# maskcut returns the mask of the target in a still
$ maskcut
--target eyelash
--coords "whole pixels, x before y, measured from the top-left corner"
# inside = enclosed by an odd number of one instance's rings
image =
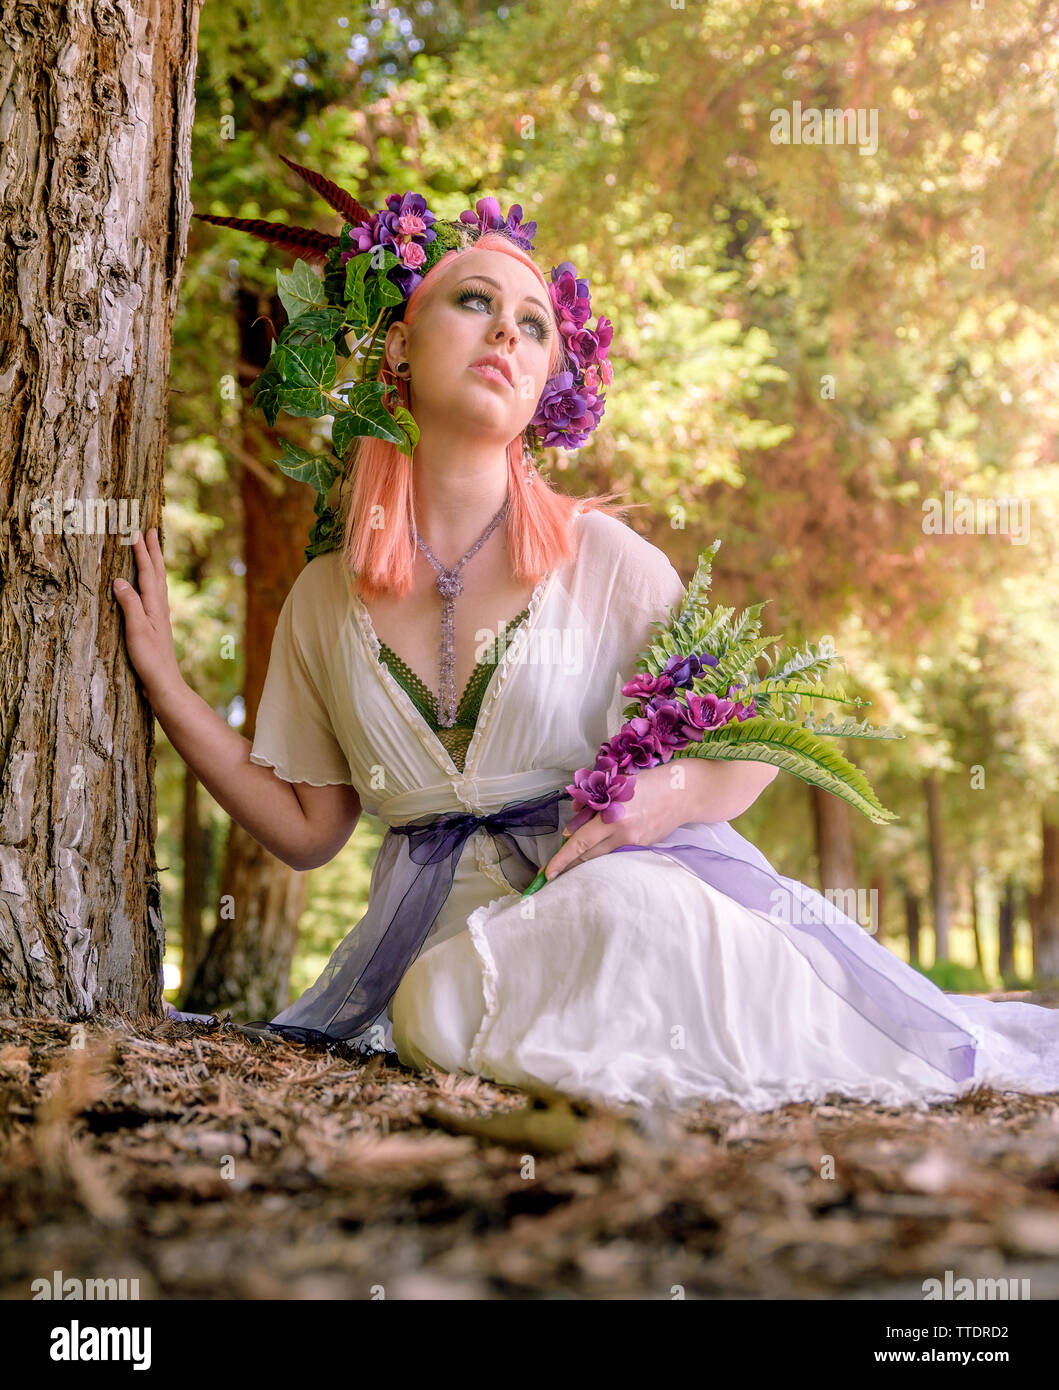
[[[491,305],[493,296],[486,290],[469,286],[465,289],[460,291],[457,301],[462,305],[472,299],[482,299]],[[524,316],[524,320],[534,324],[539,328],[541,335],[539,341],[544,342],[549,337],[549,326],[541,315],[534,313],[529,313]]]

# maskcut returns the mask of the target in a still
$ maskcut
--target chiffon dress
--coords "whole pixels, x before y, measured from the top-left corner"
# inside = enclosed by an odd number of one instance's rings
[[[669,622],[684,593],[681,579],[663,552],[615,518],[591,510],[573,519],[574,559],[545,576],[467,683],[455,729],[438,730],[436,703],[427,685],[378,639],[339,551],[316,556],[297,577],[279,615],[250,757],[288,782],[355,785],[364,809],[390,827],[373,867],[367,912],[342,941],[318,981],[269,1025],[291,1036],[343,1038],[394,1051],[407,1067],[479,1074],[498,1082],[617,1105],[681,1107],[723,1098],[756,1112],[832,1094],[921,1108],[985,1085],[1016,1092],[1059,1093],[1059,1012],[1026,1003],[945,994],[815,890],[781,874],[728,823],[688,822],[653,846],[625,846],[569,868],[526,900],[520,893],[558,848],[574,807],[563,789],[619,728],[628,699],[620,693],[659,620]]]

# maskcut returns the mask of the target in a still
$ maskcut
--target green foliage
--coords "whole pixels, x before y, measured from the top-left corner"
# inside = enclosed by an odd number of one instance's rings
[[[704,733],[702,740],[674,754],[674,759],[688,757],[730,761],[741,760],[766,762],[792,773],[806,782],[837,795],[878,825],[898,818],[881,804],[861,771],[834,748],[820,743],[802,727],[762,717],[752,717]]]
[[[950,960],[940,960],[927,967],[917,963],[914,967],[940,988],[948,992],[966,994],[983,993],[989,990],[989,984],[977,967],[969,967]]]
[[[652,625],[660,629],[637,663],[636,670],[658,677],[672,658],[712,657],[686,689],[697,695],[712,694],[720,698],[753,698],[757,714],[740,720],[735,716],[719,729],[711,730],[673,757],[763,761],[787,770],[810,784],[835,793],[879,825],[898,818],[882,806],[863,773],[834,748],[814,737],[819,733],[848,737],[901,738],[901,734],[854,721],[814,723],[811,711],[798,723],[804,695],[852,703],[842,691],[817,685],[838,658],[831,642],[797,651],[785,647],[771,660],[765,649],[778,638],[758,635],[764,601],[747,608],[735,618],[733,608],[708,606],[713,563],[721,543],[719,539],[699,555],[694,575],[675,614]],[[642,702],[636,701],[626,708],[625,720],[642,712]],[[760,658],[774,674],[760,677],[756,665]],[[679,689],[673,697],[685,704]]]
[[[600,309],[613,320],[615,381],[601,430],[560,477],[565,491],[622,487],[645,508],[645,530],[687,575],[706,537],[724,534],[723,593],[740,608],[756,584],[772,595],[771,621],[793,644],[767,669],[773,692],[758,707],[779,716],[794,697],[876,707],[906,738],[883,744],[859,725],[865,772],[903,823],[856,830],[859,861],[891,879],[897,864],[920,892],[927,878],[921,774],[939,769],[952,864],[1025,871],[1040,851],[1040,799],[1059,773],[1052,705],[1059,682],[1059,612],[1047,576],[1056,570],[1058,396],[1047,385],[1056,356],[1054,86],[1057,39],[1028,0],[983,7],[969,24],[942,23],[923,6],[881,8],[867,0],[752,9],[735,0],[675,9],[644,0],[613,6],[513,6],[503,15],[441,1],[368,17],[317,0],[233,1],[201,11],[192,198],[196,210],[288,220],[339,233],[338,220],[276,160],[280,150],[336,180],[373,208],[387,192],[417,187],[445,217],[489,190],[538,219],[542,267],[568,256],[588,268]],[[254,239],[193,224],[174,335],[166,521],[173,576],[187,577],[174,618],[186,672],[210,703],[226,711],[242,687],[242,661],[215,658],[220,635],[237,631],[243,598],[236,449],[247,444],[243,402],[224,399],[219,383],[239,370],[232,293],[272,294],[277,256]],[[947,488],[1032,498],[1035,525],[1028,544],[923,533],[921,502]],[[805,105],[879,107],[879,151],[772,144],[769,113],[797,95]],[[748,812],[754,842],[801,877],[808,849],[803,788],[783,778]],[[339,368],[332,392],[347,386],[338,320],[302,304],[292,346],[333,342]],[[803,636],[831,630],[855,677],[843,700]],[[808,712],[804,727],[832,742],[846,726],[815,723]],[[833,399],[820,397],[825,372],[837,382]],[[969,790],[973,766],[985,769],[982,790]],[[328,453],[327,416],[314,443]],[[162,812],[176,824],[179,798]]]

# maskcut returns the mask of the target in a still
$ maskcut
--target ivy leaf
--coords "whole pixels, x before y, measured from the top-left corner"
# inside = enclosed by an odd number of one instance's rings
[[[393,307],[403,302],[401,290],[388,278],[388,272],[400,264],[399,258],[387,248],[375,247],[350,259],[346,264],[344,297],[350,309],[351,317],[357,322],[372,324],[383,308]]]
[[[333,342],[315,344],[284,344],[279,351],[283,353],[283,372],[284,384],[289,387],[300,387],[315,386],[322,391],[334,384],[337,373],[336,351]]]
[[[304,551],[305,557],[307,563],[317,555],[329,552],[340,548],[343,540],[343,528],[339,516],[329,508],[323,509],[310,531],[309,542]]]
[[[312,271],[306,262],[298,259],[289,273],[277,269],[276,276],[278,294],[291,322],[310,309],[324,307],[326,303],[322,278]]]
[[[324,307],[306,309],[295,321],[284,328],[280,338],[281,343],[297,346],[326,343],[336,338],[344,321],[342,310],[329,305]]]
[[[274,425],[279,412],[282,407],[281,393],[284,385],[282,356],[277,344],[273,341],[269,362],[252,384],[251,393],[254,405],[262,411],[270,427]]]
[[[338,470],[326,455],[314,453],[293,443],[286,439],[282,439],[283,457],[275,461],[277,465],[285,474],[298,481],[308,483],[319,494],[325,497],[338,475]]]
[[[332,430],[332,442],[335,454],[343,460],[349,447],[355,437],[368,436],[390,441],[402,452],[410,455],[420,434],[411,414],[403,407],[396,407],[392,415],[383,402],[384,384],[378,381],[357,384],[346,395],[347,411],[336,414]]]

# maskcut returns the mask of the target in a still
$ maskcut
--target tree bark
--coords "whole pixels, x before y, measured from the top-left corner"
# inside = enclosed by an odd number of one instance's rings
[[[906,927],[909,946],[909,960],[911,964],[920,964],[920,901],[918,895],[905,889],[904,896]]]
[[[970,906],[977,967],[984,977],[985,969],[981,940],[981,929],[978,880],[977,866],[972,863],[969,872]]]
[[[136,579],[132,535],[161,523],[171,332],[186,248],[199,0],[147,0],[139,6],[0,0],[0,103],[5,157],[0,168],[5,231],[0,252],[0,485],[9,521],[0,535],[3,651],[2,741],[5,771],[0,787],[3,890],[0,896],[0,1014],[79,1018],[107,1008],[152,1015],[161,1011],[164,937],[157,866],[153,719],[128,657],[113,578]]]
[[[944,840],[944,826],[941,804],[940,784],[937,774],[931,772],[923,779],[927,810],[929,859],[930,863],[930,885],[935,941],[935,961],[947,960],[949,956],[949,942],[950,908],[946,876],[947,871]]]
[[[808,789],[811,799],[820,881],[820,891],[856,889],[855,854],[849,805],[835,794],[811,785]]]
[[[235,822],[227,838],[217,923],[182,1002],[188,1012],[209,1012],[224,1009],[255,1019],[271,1017],[286,1007],[299,919],[307,898],[308,878],[269,853]],[[277,334],[286,318],[278,297],[262,302],[256,294],[241,288],[238,297],[244,395],[243,449],[250,457],[266,456],[264,477],[251,468],[241,467],[240,482],[244,511],[247,576],[244,702],[247,716],[242,733],[251,739],[268,664],[272,637],[284,599],[305,563],[304,550],[314,518],[312,490],[287,477],[270,460],[280,452],[252,417],[248,386],[268,360],[272,330],[265,319],[270,318]]]
[[[1034,968],[1035,980],[1040,984],[1059,981],[1059,798],[1051,797],[1042,809],[1041,880],[1036,917]]]
[[[999,903],[998,920],[998,969],[1002,978],[1007,979],[1014,975],[1014,945],[1016,902],[1016,887],[1013,875],[1009,875],[1005,881],[1003,894]]]
[[[182,830],[184,867],[182,905],[182,982],[192,979],[204,950],[202,922],[206,906],[211,854],[211,844],[208,826],[203,823],[200,812],[200,783],[190,768],[184,767],[184,809]]]

